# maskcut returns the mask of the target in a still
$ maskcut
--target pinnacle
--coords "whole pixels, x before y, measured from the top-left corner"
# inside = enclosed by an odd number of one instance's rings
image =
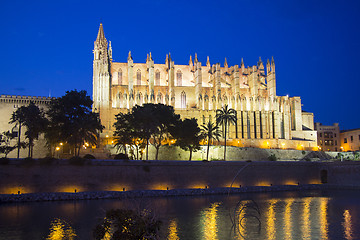
[[[100,27],[99,28],[97,37],[96,42],[101,43],[106,42],[106,38],[105,37],[102,23],[100,23]]]

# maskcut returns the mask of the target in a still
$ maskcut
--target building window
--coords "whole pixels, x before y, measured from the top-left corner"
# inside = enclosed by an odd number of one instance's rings
[[[319,136],[322,137],[322,133],[319,133]]]
[[[139,69],[137,72],[137,76],[136,74],[137,78],[137,85],[141,85],[141,72]]]
[[[181,94],[181,108],[186,108],[186,93],[183,91]]]
[[[178,70],[176,75],[177,77],[177,86],[182,86],[182,74],[180,70]]]
[[[118,73],[118,85],[122,85],[122,72],[120,68],[120,71]]]
[[[335,132],[334,135],[335,139],[337,135],[336,134]]]
[[[160,86],[160,72],[158,69],[155,74],[155,84],[156,86]]]
[[[344,138],[344,143],[347,143],[347,138]]]
[[[350,141],[353,142],[353,136],[350,136]]]

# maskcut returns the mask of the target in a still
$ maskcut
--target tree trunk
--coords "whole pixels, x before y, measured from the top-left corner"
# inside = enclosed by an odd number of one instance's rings
[[[227,122],[225,122],[225,137],[224,141],[225,139],[224,152],[224,162],[226,159],[226,140],[227,126]]]
[[[207,151],[207,155],[206,159],[208,162],[209,150],[210,144],[210,140],[208,137]]]
[[[194,149],[190,148],[189,147],[190,153],[189,161],[193,160],[192,159],[192,150]]]
[[[157,145],[156,147],[155,145],[156,151],[155,161],[156,160],[158,160],[158,154],[160,146],[161,145]]]
[[[148,151],[149,139],[146,139],[146,160],[148,160]]]
[[[20,143],[21,129],[21,123],[19,123],[18,139],[18,148],[17,157],[19,160],[20,150]]]

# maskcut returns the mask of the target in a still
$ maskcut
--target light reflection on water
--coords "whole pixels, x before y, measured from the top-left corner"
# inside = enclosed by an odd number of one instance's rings
[[[324,196],[319,193],[313,194],[295,193],[290,196],[286,193],[266,194],[249,194],[226,196],[156,198],[142,199],[143,206],[147,208],[150,206],[163,223],[161,230],[161,239],[175,240],[190,239],[290,239],[360,239],[360,230],[354,228],[360,224],[360,219],[356,213],[360,211],[360,193],[353,191],[344,195],[337,193],[330,193]],[[125,201],[113,200],[93,201],[65,202],[14,204],[0,205],[0,239],[47,239],[51,240],[64,239],[92,239],[92,229],[104,215],[106,210],[114,208],[130,208],[132,200]],[[253,199],[255,204],[253,205],[248,199]]]

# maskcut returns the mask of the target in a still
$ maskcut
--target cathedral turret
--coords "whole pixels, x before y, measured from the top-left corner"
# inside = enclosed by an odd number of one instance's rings
[[[191,54],[190,56],[189,63],[190,72],[191,70],[193,73],[194,69],[194,66]]]
[[[270,72],[270,62],[268,58],[267,60],[266,69],[266,73],[269,74]]]
[[[147,64],[149,75],[149,92],[152,93],[154,92],[154,62],[152,58],[151,51],[149,55],[148,54]],[[150,99],[151,102],[154,99]]]
[[[167,57],[168,65],[168,80],[170,104],[171,106],[175,107],[175,93],[174,76],[174,62],[172,61],[170,53],[169,54]]]
[[[228,69],[227,57],[226,59],[225,57],[224,66],[226,72]]]
[[[270,67],[270,71],[267,75],[267,86],[270,98],[271,97],[276,97],[276,82],[275,65],[274,59],[273,56],[271,62]]]
[[[131,55],[131,51],[129,51],[127,62],[128,64],[128,83],[129,99],[128,97],[129,106],[130,110],[133,106],[134,102],[134,98],[133,81],[133,68],[134,64],[133,63],[133,59]]]
[[[206,66],[210,68],[211,64],[210,63],[209,56],[207,56],[207,59]]]
[[[195,92],[197,107],[201,109],[202,101],[202,77],[201,62],[198,62],[196,67],[195,74]]]
[[[102,24],[100,24],[97,37],[94,43],[94,47],[93,54],[94,52],[93,71],[93,102],[94,100],[93,109],[96,112],[100,112],[100,108],[109,108],[110,102],[110,69],[107,40],[106,40]]]

